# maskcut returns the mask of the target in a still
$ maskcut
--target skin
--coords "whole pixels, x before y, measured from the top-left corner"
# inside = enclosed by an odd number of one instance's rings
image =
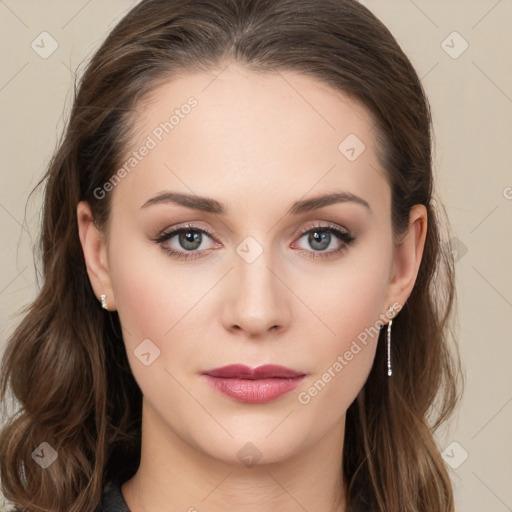
[[[393,238],[390,209],[391,191],[377,159],[372,117],[364,107],[316,79],[291,72],[257,74],[232,63],[220,73],[183,75],[158,88],[136,119],[137,136],[131,151],[140,147],[153,129],[193,95],[199,103],[112,191],[112,206],[108,237],[94,226],[89,205],[81,201],[77,209],[80,238],[90,281],[98,299],[105,292],[109,310],[118,310],[130,366],[143,394],[142,461],[137,473],[121,487],[131,511],[225,511],[227,502],[238,511],[343,511],[346,507],[340,476],[346,411],[365,383],[374,361],[377,337],[370,337],[360,351],[306,405],[297,400],[346,352],[364,329],[375,325],[392,304],[403,305],[412,291],[423,253],[427,224],[426,208],[419,204],[411,210],[409,230],[398,246]],[[200,371],[232,363],[249,365],[280,364],[308,374],[297,389],[267,404],[240,404],[208,387]],[[165,229],[188,223],[212,230],[214,239],[204,234],[197,259],[179,260],[167,254],[150,238]],[[171,203],[140,207],[163,190],[206,196],[226,203],[227,216],[198,211]],[[295,232],[313,227],[316,221],[350,231],[357,241],[329,257],[309,258],[307,254],[325,254],[344,245],[334,234],[326,249]],[[365,199],[372,210],[354,202],[338,203],[298,215],[285,214],[293,202],[336,191],[346,191]],[[349,161],[337,147],[352,132],[367,146],[355,161]],[[264,251],[250,264],[235,251],[247,235],[253,237]],[[147,338],[159,348],[160,355],[146,367],[133,352]],[[261,456],[255,465],[248,466],[237,454],[242,447]],[[166,245],[187,252],[176,235]]]

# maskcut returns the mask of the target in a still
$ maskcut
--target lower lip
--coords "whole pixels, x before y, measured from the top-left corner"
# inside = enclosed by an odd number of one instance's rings
[[[221,393],[230,398],[243,403],[260,404],[270,402],[291,391],[298,386],[305,376],[301,376],[292,378],[275,378],[257,379],[253,380],[237,378],[222,378],[205,375],[208,382],[212,387]]]

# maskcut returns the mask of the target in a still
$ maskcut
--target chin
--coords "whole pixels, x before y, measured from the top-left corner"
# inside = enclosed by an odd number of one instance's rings
[[[249,468],[255,466],[278,463],[293,456],[299,451],[301,444],[299,440],[293,439],[289,436],[280,435],[276,432],[269,434],[275,428],[275,424],[269,429],[265,429],[265,431],[253,430],[244,435],[234,435],[234,438],[226,442],[226,438],[220,439],[211,439],[211,443],[204,447],[205,452],[212,457],[229,465]],[[212,447],[216,445],[218,447],[212,453]]]

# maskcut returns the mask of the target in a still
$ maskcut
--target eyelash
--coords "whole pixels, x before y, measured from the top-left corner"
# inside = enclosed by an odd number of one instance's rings
[[[306,253],[309,258],[328,258],[340,253],[355,242],[356,238],[348,232],[340,229],[332,225],[319,223],[295,233],[294,237],[302,238],[303,236],[316,231],[333,233],[343,244],[338,249],[327,251],[310,251],[303,249],[299,251]],[[183,226],[167,231],[162,232],[152,239],[153,241],[161,246],[162,250],[171,256],[181,260],[194,260],[202,257],[200,251],[178,251],[170,248],[163,244],[178,234],[185,232],[199,232],[205,234],[214,239],[213,233],[208,229],[195,226],[191,224]]]

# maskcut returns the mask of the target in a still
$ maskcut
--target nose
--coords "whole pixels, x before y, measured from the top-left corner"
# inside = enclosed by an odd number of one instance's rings
[[[230,331],[243,333],[246,337],[257,338],[268,336],[267,332],[281,333],[288,329],[291,316],[290,301],[293,296],[285,284],[286,280],[282,270],[271,257],[270,251],[264,251],[254,261],[235,254],[234,259],[234,266],[226,280],[225,284],[226,290],[225,299],[222,309],[222,322],[225,328]]]

